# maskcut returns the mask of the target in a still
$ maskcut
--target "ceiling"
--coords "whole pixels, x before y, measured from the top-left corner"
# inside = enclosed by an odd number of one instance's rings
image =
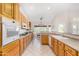
[[[54,20],[55,17],[59,15],[67,14],[71,14],[76,13],[74,14],[79,14],[79,4],[75,3],[74,4],[68,3],[21,3],[20,6],[22,10],[25,15],[29,15],[28,16],[34,25],[35,24],[39,24],[40,23],[40,19],[41,15],[43,18],[43,24],[52,24]]]

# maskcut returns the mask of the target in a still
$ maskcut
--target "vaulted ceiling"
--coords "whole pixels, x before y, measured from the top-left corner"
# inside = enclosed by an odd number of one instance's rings
[[[70,15],[75,14],[79,14],[79,4],[75,3],[74,4],[72,3],[21,3],[20,6],[23,11],[23,12],[25,15],[29,15],[28,16],[33,23],[34,24],[39,24],[40,22],[40,18],[42,15],[43,19],[43,24],[52,24],[56,16],[62,15],[65,14],[69,14]]]

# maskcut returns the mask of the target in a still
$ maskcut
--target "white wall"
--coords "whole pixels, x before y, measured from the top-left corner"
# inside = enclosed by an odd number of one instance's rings
[[[69,13],[65,12],[67,13],[62,13],[58,15],[54,18],[54,22],[53,22],[52,26],[54,30],[54,31],[58,31],[58,28],[61,23],[64,27],[62,28],[64,28],[64,32],[68,33],[66,32],[71,33],[73,33],[78,34],[79,32],[79,16],[78,18],[79,12],[77,12],[73,13],[75,12]],[[72,28],[74,27],[78,28],[76,29]]]

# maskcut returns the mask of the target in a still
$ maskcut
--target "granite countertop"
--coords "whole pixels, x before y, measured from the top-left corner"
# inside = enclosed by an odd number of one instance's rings
[[[23,36],[19,36],[21,37],[19,39],[23,38],[31,34],[32,33],[29,33]]]
[[[57,35],[50,35],[53,37],[62,42],[75,49],[78,51],[79,51],[79,40],[75,39],[73,39],[61,36]]]

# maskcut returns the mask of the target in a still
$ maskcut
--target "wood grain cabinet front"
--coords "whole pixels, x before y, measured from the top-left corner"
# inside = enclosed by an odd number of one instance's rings
[[[19,4],[15,3],[14,3],[14,15],[13,15],[15,20],[18,22],[20,21],[20,16],[19,13],[20,15]]]
[[[54,52],[57,56],[58,54],[58,42],[55,38],[54,40],[54,48],[53,46]]]
[[[32,25],[30,21],[29,23],[29,27],[31,30],[31,25]]]
[[[63,43],[59,41],[58,42],[58,56],[64,56],[65,52],[64,51],[64,43]]]
[[[12,3],[3,3],[2,6],[2,14],[10,18],[13,18],[13,14],[14,10],[13,11],[14,7],[14,4]]]
[[[65,56],[72,56],[72,54],[71,54],[67,51],[65,51]]]
[[[3,53],[3,56],[19,56],[19,52],[18,54],[19,48],[17,47],[7,53]]]
[[[69,52],[72,56],[77,56],[77,51],[74,49],[66,45],[65,46],[65,52]]]
[[[6,45],[2,48],[2,52],[3,56],[19,56],[19,40],[15,40],[17,41],[14,41]]]
[[[63,42],[62,42],[59,40],[53,37],[51,37],[51,43],[52,49],[55,54],[55,55],[60,56],[79,56],[79,55],[78,51],[68,45]]]
[[[24,44],[22,43],[24,43],[23,39],[24,38],[20,39],[19,43],[20,49],[20,56],[24,51]]]
[[[27,46],[27,37],[22,38],[24,39],[24,50]]]
[[[0,3],[0,15],[2,15],[2,3]]]
[[[46,34],[41,34],[41,44],[44,45],[48,45],[48,35]]]
[[[51,37],[51,47],[53,51],[54,43],[54,39],[55,38]]]
[[[79,57],[79,53],[78,51],[78,55]]]

